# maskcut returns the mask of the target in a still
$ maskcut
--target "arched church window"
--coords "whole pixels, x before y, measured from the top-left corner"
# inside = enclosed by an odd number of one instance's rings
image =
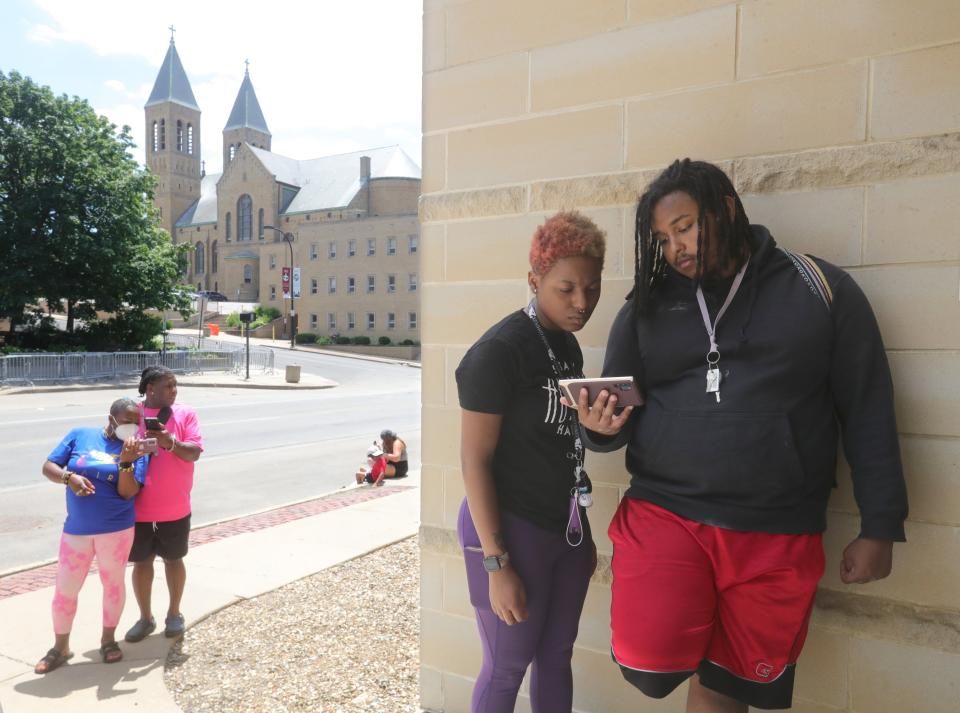
[[[165,150],[165,119],[160,119],[159,126],[159,140],[158,138],[159,150]]]
[[[236,145],[232,144],[229,147],[229,159],[230,161],[234,160],[236,153],[237,148]]]
[[[260,208],[258,211],[258,240],[264,240],[264,209]]]
[[[194,272],[196,276],[204,273],[204,247],[202,243],[197,241],[195,251],[195,267]]]
[[[191,122],[187,126],[187,153],[193,156],[194,150],[194,130]]]
[[[226,215],[225,226],[225,236],[227,241],[231,241],[232,221],[231,213],[227,211]]]
[[[159,148],[159,129],[157,121],[153,121],[152,126],[152,146],[153,152],[157,152]]]
[[[183,123],[181,120],[177,120],[176,125],[176,147],[178,152],[184,152],[184,140]]]
[[[237,206],[238,215],[237,222],[237,241],[250,241],[252,238],[252,200],[249,195],[245,194],[238,199]]]
[[[219,256],[218,241],[214,240],[211,246],[211,273],[218,273],[218,266]]]

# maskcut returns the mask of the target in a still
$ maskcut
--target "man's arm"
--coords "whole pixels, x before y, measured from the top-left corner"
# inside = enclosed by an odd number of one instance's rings
[[[882,340],[874,314],[864,294],[849,275],[843,274],[835,286],[832,313],[834,324],[834,349],[831,373],[831,388],[841,428],[845,455],[851,467],[855,496],[861,516],[860,536],[845,549],[841,569],[841,579],[846,583],[865,582],[886,577],[891,571],[893,541],[905,541],[904,524],[908,509],[894,408],[892,380]]]

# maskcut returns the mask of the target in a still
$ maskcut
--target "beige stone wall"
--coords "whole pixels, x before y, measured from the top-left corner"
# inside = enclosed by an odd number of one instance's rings
[[[858,521],[846,473],[831,503],[826,543],[829,564],[799,669],[794,710],[806,713],[956,713],[960,652],[960,230],[955,203],[960,187],[960,10],[954,0],[760,0],[751,2],[622,0],[425,0],[422,237],[423,308],[422,703],[432,711],[466,711],[480,652],[454,532],[463,490],[459,468],[459,416],[453,372],[465,350],[491,323],[526,302],[525,257],[529,234],[543,217],[561,208],[581,208],[608,231],[609,247],[603,298],[590,324],[580,335],[588,374],[598,374],[610,321],[629,285],[633,259],[632,223],[635,200],[648,180],[671,159],[687,155],[719,162],[734,178],[752,221],[766,223],[780,242],[845,266],[867,293],[880,320],[896,383],[898,420],[911,500],[907,544],[896,546],[894,575],[881,583],[844,587],[837,576],[841,548],[856,534]],[[589,456],[597,503],[592,512],[602,562],[589,594],[575,653],[576,711],[683,711],[684,689],[659,702],[645,699],[622,681],[608,654],[610,544],[603,531],[627,483],[620,454]]]

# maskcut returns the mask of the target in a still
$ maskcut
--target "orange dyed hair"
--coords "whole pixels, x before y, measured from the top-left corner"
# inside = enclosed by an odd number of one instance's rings
[[[549,218],[536,229],[531,242],[529,260],[532,271],[538,275],[545,275],[561,259],[571,257],[588,257],[598,259],[602,270],[605,253],[605,233],[590,219],[576,211],[561,211]]]

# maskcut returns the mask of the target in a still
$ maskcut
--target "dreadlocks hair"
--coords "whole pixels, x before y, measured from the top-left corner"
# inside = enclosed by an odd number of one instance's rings
[[[141,396],[145,396],[148,385],[154,384],[163,379],[174,375],[174,373],[170,368],[160,365],[152,365],[145,368],[142,372],[139,384],[138,391]]]
[[[675,161],[652,182],[641,196],[636,213],[635,230],[635,272],[634,289],[636,314],[647,314],[652,309],[656,290],[662,281],[668,267],[661,245],[652,236],[652,215],[658,201],[676,191],[686,192],[698,205],[697,283],[715,266],[706,263],[713,254],[720,266],[732,262],[739,268],[749,255],[750,227],[741,201],[731,181],[721,169],[710,163],[685,159]],[[732,198],[735,203],[735,214],[731,220],[726,198]],[[715,217],[716,236],[705,218],[708,213]],[[712,252],[716,242],[716,253]]]

